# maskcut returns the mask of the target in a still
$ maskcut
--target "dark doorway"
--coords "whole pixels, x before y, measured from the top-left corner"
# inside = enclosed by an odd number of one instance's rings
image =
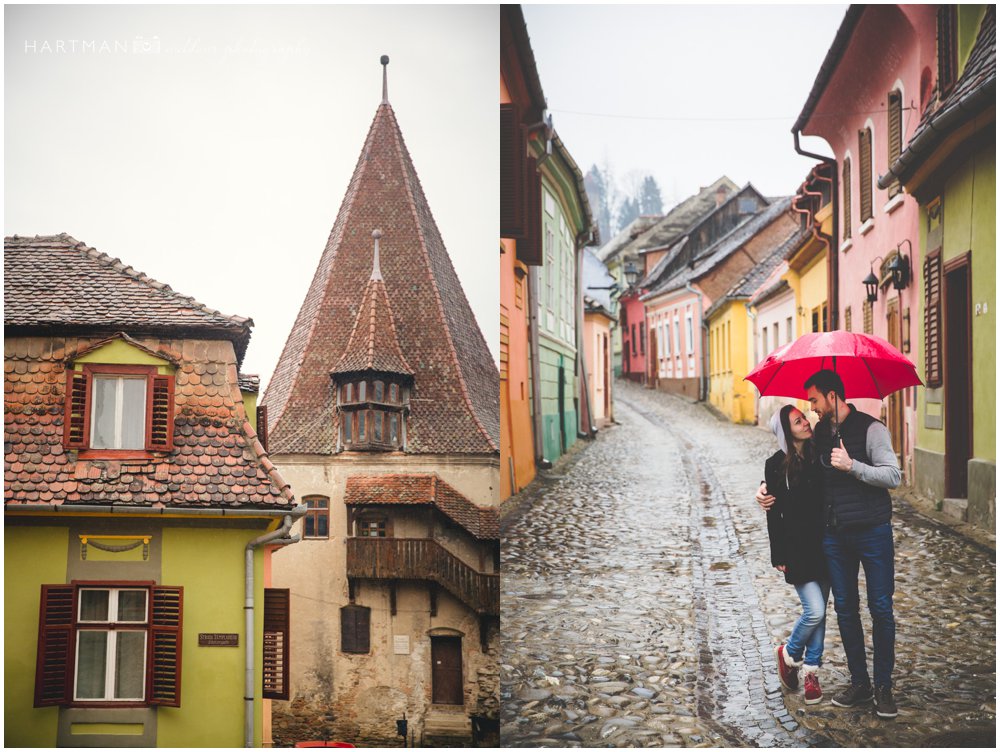
[[[968,498],[968,461],[971,457],[972,427],[971,401],[972,383],[970,300],[970,272],[969,253],[945,265],[944,325],[945,351],[944,364],[945,472],[945,491],[948,498]]]
[[[566,384],[565,375],[565,368],[563,362],[561,355],[558,371],[558,406],[559,418],[560,440],[560,454],[564,454],[567,449],[566,422],[565,417],[565,388]]]
[[[610,404],[611,374],[608,343],[608,334],[602,334],[603,348],[603,355],[601,364],[602,370],[602,375],[604,406],[604,419],[610,418]]]
[[[464,705],[462,658],[462,638],[449,636],[431,636],[432,660],[432,702],[435,704]]]
[[[648,385],[655,388],[658,384],[658,362],[657,355],[658,351],[657,332],[656,328],[650,328],[649,333],[648,367],[647,382]]]

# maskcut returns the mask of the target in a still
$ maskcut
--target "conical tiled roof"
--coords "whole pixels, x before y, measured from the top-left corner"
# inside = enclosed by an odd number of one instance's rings
[[[414,375],[399,347],[392,310],[381,274],[378,251],[378,243],[381,233],[376,230],[373,234],[375,238],[375,255],[372,275],[366,287],[358,315],[347,346],[332,374],[344,374],[371,371],[410,376]]]
[[[364,326],[356,323],[368,305],[369,329],[373,309],[377,334],[391,329],[379,325],[380,291],[370,287],[372,229],[383,230],[381,271],[387,311],[391,313],[400,354],[414,378],[407,432],[409,453],[497,454],[499,445],[499,374],[465,296],[433,218],[390,105],[384,100],[377,110],[331,234],[263,401],[268,406],[271,453],[331,454],[335,448],[335,411],[330,373],[353,355],[352,333]]]

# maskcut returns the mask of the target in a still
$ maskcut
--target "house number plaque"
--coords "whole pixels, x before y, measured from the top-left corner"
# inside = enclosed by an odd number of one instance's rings
[[[198,642],[199,646],[215,646],[234,647],[238,646],[238,633],[199,633],[198,638]]]

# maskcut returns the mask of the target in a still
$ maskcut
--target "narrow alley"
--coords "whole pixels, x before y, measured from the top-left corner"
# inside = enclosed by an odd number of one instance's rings
[[[897,657],[895,679],[900,716],[892,722],[878,719],[870,707],[841,709],[824,702],[806,708],[800,693],[783,694],[777,678],[772,648],[785,637],[800,608],[794,591],[770,565],[765,517],[751,498],[775,441],[762,429],[720,421],[700,405],[620,381],[615,385],[617,426],[611,427],[527,490],[504,526],[502,596],[502,739],[507,746],[954,746],[989,743],[995,735],[995,554],[895,503]],[[828,697],[849,678],[831,603],[821,681]],[[870,646],[870,619],[862,607],[865,630]]]

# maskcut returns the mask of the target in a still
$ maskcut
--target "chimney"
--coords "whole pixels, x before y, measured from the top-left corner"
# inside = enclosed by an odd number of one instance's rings
[[[716,204],[716,208],[722,205],[725,201],[727,197],[728,193],[725,186],[720,186],[717,190],[715,196]]]

